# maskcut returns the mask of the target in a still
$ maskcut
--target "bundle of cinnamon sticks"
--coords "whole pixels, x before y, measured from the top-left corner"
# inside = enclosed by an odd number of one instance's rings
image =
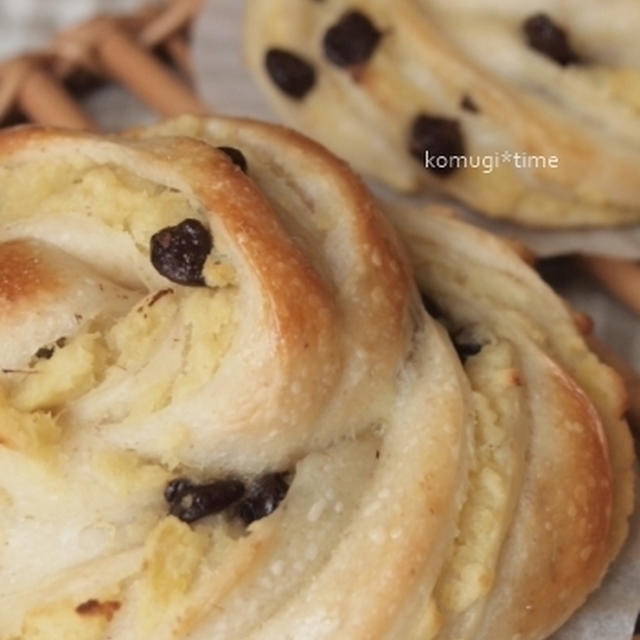
[[[187,39],[190,25],[203,0],[170,0],[164,4],[145,7],[133,15],[115,16],[100,16],[60,34],[42,51],[24,54],[0,64],[0,123],[28,120],[48,125],[96,130],[96,125],[75,98],[73,90],[80,83],[115,82],[124,86],[161,115],[171,116],[186,112],[200,114],[209,111],[188,86],[191,73]]]

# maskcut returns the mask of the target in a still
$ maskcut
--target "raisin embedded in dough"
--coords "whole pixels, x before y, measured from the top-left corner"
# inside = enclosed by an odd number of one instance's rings
[[[366,62],[374,53],[382,34],[366,15],[358,11],[351,11],[343,15],[339,21],[327,30],[323,40],[323,45],[326,56],[331,62],[340,67],[348,67]]]
[[[424,307],[431,317],[435,319],[443,318],[445,314],[440,306],[432,298],[428,296],[423,292],[421,292],[421,299]]]
[[[453,336],[452,341],[459,358],[463,364],[472,356],[477,355],[483,349],[483,345],[476,343],[463,341]]]
[[[570,45],[566,31],[553,22],[553,21],[548,15],[541,13],[528,18],[524,23],[523,28],[529,44],[532,48],[550,58],[562,66],[579,63],[581,58],[574,52]]]
[[[421,114],[415,118],[411,127],[410,142],[410,150],[412,155],[421,162],[426,162],[426,168],[436,174],[442,176],[446,176],[454,172],[458,167],[455,159],[465,155],[465,148],[462,130],[457,120]]]
[[[198,220],[189,218],[176,225],[162,229],[153,235],[150,242],[150,255],[153,266],[163,276],[176,283],[189,286],[204,286],[205,282],[202,273],[202,269],[213,244],[210,232]]]
[[[265,56],[265,67],[270,77],[279,89],[288,96],[295,99],[302,99],[313,88],[316,78],[316,73],[312,65],[298,56],[288,51],[272,47]]]
[[[244,155],[241,151],[236,148],[227,146],[219,146],[217,148],[228,156],[231,161],[245,173],[247,173],[248,166],[246,159]]]
[[[238,504],[237,511],[238,515],[243,521],[247,525],[254,521],[261,519],[271,514],[278,506],[288,492],[289,486],[283,473],[272,473],[263,476],[256,481],[249,491],[246,497]]]
[[[190,523],[207,516],[221,512],[241,498],[245,492],[244,484],[238,480],[233,479],[221,480],[210,484],[196,485],[185,479],[179,478],[170,482],[165,489],[164,496],[170,508],[170,514],[175,516],[184,522]]]

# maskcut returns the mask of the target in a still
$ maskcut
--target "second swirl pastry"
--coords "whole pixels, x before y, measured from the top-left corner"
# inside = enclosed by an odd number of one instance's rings
[[[593,1],[430,0],[368,1],[325,0],[249,0],[246,11],[245,48],[250,68],[266,96],[285,122],[318,139],[363,172],[400,191],[439,190],[490,216],[513,220],[527,225],[557,227],[630,223],[640,221],[640,52],[637,35],[640,30],[640,8],[635,0]]]
[[[122,139],[37,129],[6,131],[0,139],[2,200],[0,204],[0,385],[0,534],[0,638],[111,640],[343,640],[458,638],[539,640],[559,626],[597,586],[624,539],[631,502],[631,451],[619,379],[589,352],[564,305],[501,242],[435,212],[429,226],[415,225],[410,213],[389,211],[415,248],[414,259],[432,315],[424,309],[403,251],[378,205],[344,164],[307,139],[277,127],[241,120],[183,118]]]

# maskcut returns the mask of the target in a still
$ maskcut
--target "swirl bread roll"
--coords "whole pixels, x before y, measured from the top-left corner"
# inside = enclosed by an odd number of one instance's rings
[[[261,90],[285,122],[314,137],[351,162],[358,170],[401,192],[437,189],[490,216],[539,227],[610,225],[640,221],[640,49],[637,36],[640,29],[640,8],[635,0],[594,1],[508,0],[358,0],[248,0],[246,13],[245,51],[249,67]]]
[[[387,211],[414,240],[419,277],[447,318],[436,321],[422,307],[407,261],[381,209],[350,171],[322,148],[290,131],[246,120],[185,118],[137,132],[126,139],[39,129],[6,131],[1,138],[0,293],[3,297],[0,480],[2,500],[0,575],[0,639],[167,640],[475,638],[538,640],[550,634],[594,590],[624,539],[631,502],[631,445],[621,414],[625,397],[619,379],[588,352],[561,302],[499,243],[457,222],[434,217],[433,228],[402,224],[402,212]],[[529,299],[544,300],[559,322],[552,323],[527,308]],[[496,280],[504,293],[484,292],[479,283]],[[496,251],[470,251],[477,240],[495,244]]]
[[[470,459],[471,418],[468,387],[447,336],[424,312],[395,238],[360,182],[329,154],[294,134],[246,122],[212,121],[222,147],[231,141],[247,155],[251,178],[243,173],[238,154],[183,137],[129,141],[41,129],[19,129],[2,135],[1,290],[3,362],[1,440],[2,532],[0,634],[4,638],[232,638],[341,635],[370,638],[419,605],[437,576],[463,502]],[[284,163],[276,164],[272,145],[291,148]],[[334,588],[349,576],[347,590]],[[370,610],[377,598],[387,606]]]
[[[488,418],[512,425],[513,434],[526,440],[526,468],[519,470],[519,499],[512,516],[511,528],[494,571],[494,588],[471,606],[446,581],[451,575],[464,576],[464,559],[477,541],[478,528],[469,514],[482,512],[482,492],[470,492],[461,517],[462,526],[441,587],[435,591],[451,614],[439,638],[510,638],[519,632],[522,638],[539,638],[551,632],[563,615],[564,608],[578,605],[583,596],[569,586],[600,552],[608,563],[619,550],[627,534],[627,519],[633,507],[633,447],[623,415],[625,395],[619,378],[591,353],[577,330],[571,312],[526,263],[501,239],[457,220],[446,208],[431,206],[419,216],[415,210],[386,208],[411,251],[418,283],[428,300],[438,301],[433,313],[446,325],[462,358],[473,390],[477,430],[476,466],[471,477],[501,468],[504,460],[484,430]],[[521,425],[513,427],[513,410],[503,389],[515,383],[528,397],[528,417],[516,416]],[[600,500],[593,495],[603,489],[611,491],[612,507],[599,523],[586,516],[589,500]],[[563,452],[580,450],[589,462],[583,466],[567,465]],[[605,458],[595,457],[592,438],[602,438],[608,443]],[[593,432],[583,429],[591,421]]]

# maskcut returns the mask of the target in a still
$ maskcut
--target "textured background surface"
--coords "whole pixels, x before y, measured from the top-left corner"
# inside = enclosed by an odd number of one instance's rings
[[[154,4],[154,0],[63,0],[0,0],[0,60],[28,51],[42,51],[59,31],[98,14],[106,14],[130,11],[144,5]],[[86,109],[105,130],[116,130],[154,120],[154,116],[134,98],[118,87],[106,87],[99,90],[89,97],[85,104]]]
[[[102,12],[115,12],[142,5],[140,0],[1,0],[0,5],[0,57],[3,58],[29,48],[39,48],[45,46],[53,34],[60,29],[79,21]]]

